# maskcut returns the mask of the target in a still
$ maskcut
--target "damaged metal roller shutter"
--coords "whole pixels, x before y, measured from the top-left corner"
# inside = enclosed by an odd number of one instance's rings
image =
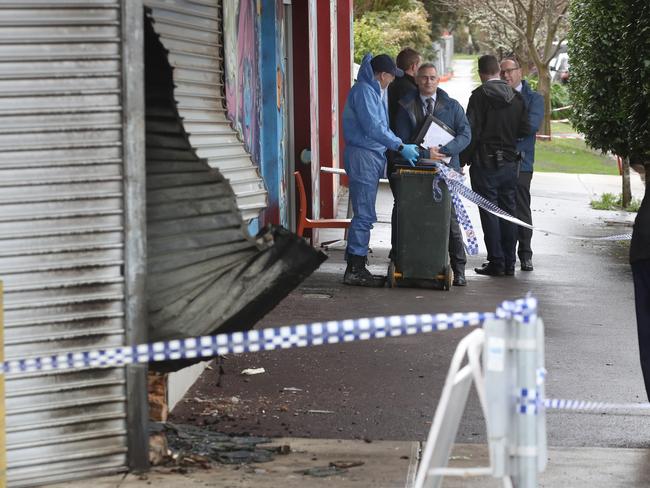
[[[124,255],[121,79],[120,2],[116,0],[1,1],[0,6],[0,277],[5,283],[5,354],[7,359],[38,356],[124,344]],[[6,377],[8,485],[23,486],[63,480],[125,469],[127,451],[125,380],[123,368],[30,374]]]
[[[148,19],[145,23],[145,49],[147,225],[147,294],[149,339],[155,341],[249,329],[319,265],[326,258],[301,239],[282,228],[266,229],[256,240],[248,236],[238,208],[235,195],[228,181],[203,158],[198,157],[183,126],[174,98],[174,84],[171,66],[159,36]],[[178,369],[179,364],[163,365],[155,363],[149,366],[155,369]]]
[[[160,41],[168,52],[168,60],[173,69],[174,97],[183,126],[198,157],[203,158],[227,179],[236,196],[237,207],[245,221],[256,217],[266,205],[266,192],[262,178],[235,130],[231,126],[227,117],[223,96],[223,69],[221,37],[222,26],[220,1],[214,0],[145,0],[145,6],[149,8],[154,30],[160,37]]]

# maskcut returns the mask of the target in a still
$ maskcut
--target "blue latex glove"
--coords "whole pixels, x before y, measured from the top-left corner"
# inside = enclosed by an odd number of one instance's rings
[[[419,158],[419,153],[418,146],[414,144],[408,144],[403,146],[403,149],[399,152],[405,159],[409,161],[412,166],[415,166],[415,164]]]

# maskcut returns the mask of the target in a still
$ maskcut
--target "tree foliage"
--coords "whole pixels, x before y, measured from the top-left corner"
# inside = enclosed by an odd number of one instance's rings
[[[574,0],[570,8],[571,31],[569,37],[569,56],[571,60],[570,96],[573,104],[572,124],[582,133],[590,146],[603,151],[611,151],[635,163],[650,162],[650,6],[646,0]]]
[[[412,0],[405,2],[391,2],[387,1],[365,2],[379,4],[392,4],[388,10],[367,10],[354,21],[354,56],[355,62],[359,63],[365,54],[369,52],[375,54],[386,53],[394,58],[404,47],[411,47],[422,53],[425,58],[430,58],[432,50],[431,30],[426,10],[420,1]],[[355,13],[357,4],[359,3],[355,2]]]
[[[431,27],[433,37],[440,37],[446,31],[452,34],[460,25],[464,25],[466,18],[464,14],[460,9],[451,6],[444,0],[422,0],[422,3],[429,16]]]
[[[353,4],[354,18],[357,19],[369,12],[376,12],[389,11],[395,9],[407,9],[411,0],[354,0]]]
[[[483,32],[485,39],[489,40],[492,49],[498,52],[509,51],[517,55],[522,64],[531,63],[536,68],[539,79],[538,90],[545,98],[545,117],[540,132],[544,134],[550,134],[551,83],[549,63],[556,54],[565,35],[567,22],[566,16],[569,0],[532,0],[528,1],[516,0],[444,0],[448,5],[463,9],[473,23],[477,24]]]

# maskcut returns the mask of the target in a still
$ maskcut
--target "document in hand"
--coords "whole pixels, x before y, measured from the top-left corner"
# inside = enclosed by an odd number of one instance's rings
[[[415,143],[426,149],[435,148],[446,145],[449,142],[454,139],[456,135],[454,130],[449,127],[437,118],[429,114],[425,119],[421,128],[415,140]],[[446,163],[447,165],[452,157],[447,157],[442,160]]]

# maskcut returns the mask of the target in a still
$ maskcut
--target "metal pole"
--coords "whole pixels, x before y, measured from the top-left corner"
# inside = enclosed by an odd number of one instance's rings
[[[517,395],[521,400],[517,408],[515,432],[515,466],[514,487],[519,488],[537,488],[537,421],[535,399],[537,392],[537,364],[538,360],[537,343],[537,317],[531,317],[523,319],[512,319],[516,340],[516,389]]]
[[[5,397],[5,383],[4,374],[0,374],[0,488],[6,488],[6,483],[7,461],[6,454],[6,420]],[[4,363],[4,330],[3,307],[3,284],[0,280],[0,364]]]
[[[145,148],[144,67],[144,9],[142,0],[122,0],[122,78],[124,190],[125,243],[125,293],[126,341],[129,346],[147,342],[147,314],[145,290],[146,268],[146,225]],[[128,446],[128,465],[134,471],[148,470],[148,425],[147,364],[134,364],[126,367]]]

